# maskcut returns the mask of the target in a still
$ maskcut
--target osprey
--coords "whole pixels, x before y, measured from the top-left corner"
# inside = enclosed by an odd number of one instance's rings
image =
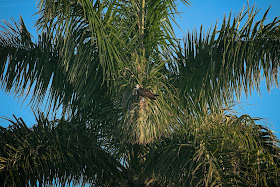
[[[151,99],[156,100],[156,96],[160,96],[159,95],[151,93],[148,89],[141,87],[137,84],[135,87],[135,89],[139,95],[145,98],[147,98]]]

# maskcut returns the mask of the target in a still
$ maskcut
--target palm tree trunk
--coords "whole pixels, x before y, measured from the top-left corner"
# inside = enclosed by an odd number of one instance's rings
[[[144,41],[145,35],[144,37],[145,31],[144,33],[145,25],[145,0],[139,0],[141,1],[140,3],[139,20],[139,52],[140,60],[138,66],[137,64],[138,73],[138,77],[143,77],[143,76],[145,69],[145,46]]]
[[[143,53],[145,52],[144,43],[144,32],[145,26],[144,28],[145,22],[145,18],[144,20],[145,12],[145,0],[141,0],[140,14],[139,17],[139,24],[140,40],[140,48],[143,52]]]

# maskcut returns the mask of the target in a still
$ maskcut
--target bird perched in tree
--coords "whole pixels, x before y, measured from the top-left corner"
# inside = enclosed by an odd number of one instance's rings
[[[139,86],[140,85],[136,84],[135,89],[137,93],[141,96],[145,98],[147,98],[151,99],[156,100],[156,96],[160,96],[159,95],[151,93],[150,90],[147,89]]]

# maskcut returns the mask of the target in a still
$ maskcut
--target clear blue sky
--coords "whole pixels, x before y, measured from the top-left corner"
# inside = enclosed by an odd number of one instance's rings
[[[216,22],[220,25],[225,14],[228,15],[231,11],[235,13],[239,12],[246,3],[247,5],[247,0],[237,0],[233,1],[227,0],[198,0],[194,1],[191,1],[191,7],[178,6],[178,10],[182,12],[182,17],[177,20],[183,32],[178,29],[174,30],[179,38],[183,38],[184,33],[195,28],[199,29],[201,24],[207,30],[210,26],[215,24]],[[269,94],[266,89],[265,81],[262,81],[261,88],[261,97],[255,91],[246,100],[245,94],[241,100],[243,109],[238,112],[250,114],[253,117],[258,117],[267,118],[272,130],[276,131],[276,135],[280,137],[280,88],[273,88]],[[36,31],[33,27],[36,16],[31,16],[36,13],[36,0],[0,0],[0,20],[7,20],[12,17],[17,20],[21,14],[30,32],[36,37]],[[0,91],[0,116],[12,117],[12,113],[18,117],[22,117],[30,126],[35,123],[35,119],[31,110],[30,106],[28,106],[28,102],[23,102],[23,99],[14,98],[14,95],[8,95],[1,90]],[[276,17],[280,16],[280,0],[251,0],[250,5],[255,4],[257,8],[261,9],[260,15],[262,15],[269,6],[272,6],[268,16],[268,21],[271,22]],[[5,122],[0,124],[5,127],[8,123]]]

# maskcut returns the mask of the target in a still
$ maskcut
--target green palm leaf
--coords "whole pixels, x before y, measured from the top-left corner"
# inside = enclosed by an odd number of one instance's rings
[[[209,106],[219,106],[224,102],[233,100],[234,92],[238,99],[243,89],[246,94],[255,88],[258,90],[262,72],[266,79],[268,90],[272,84],[278,85],[277,76],[279,61],[279,46],[280,41],[279,34],[279,18],[275,18],[272,23],[264,24],[269,8],[260,21],[254,22],[257,12],[254,7],[250,7],[245,13],[241,12],[237,16],[233,17],[230,15],[227,19],[226,16],[219,31],[216,26],[212,31],[205,34],[201,28],[199,35],[196,31],[187,34],[184,43],[184,47],[180,48],[177,60],[173,69],[176,74],[174,83],[180,87],[182,93],[185,98],[187,107],[193,101],[199,102],[202,109],[205,104]],[[245,16],[248,16],[248,20],[245,20]],[[242,22],[246,23],[241,27]]]
[[[215,28],[204,35],[202,28],[199,34],[195,31],[187,34],[183,47],[179,44],[172,27],[178,14],[174,0],[113,0],[76,0],[64,1],[42,0],[38,2],[39,18],[36,25],[40,34],[36,42],[26,29],[23,20],[2,26],[0,38],[0,72],[2,89],[20,96],[32,96],[33,106],[38,107],[47,98],[48,110],[57,113],[62,106],[62,120],[49,120],[40,113],[37,117],[37,124],[29,129],[19,117],[11,121],[12,127],[0,129],[0,182],[9,186],[28,185],[45,185],[53,183],[65,185],[71,183],[77,184],[82,180],[94,185],[111,186],[188,186],[241,185],[252,186],[258,184],[264,186],[279,185],[279,141],[266,127],[256,124],[256,120],[246,115],[239,117],[232,114],[226,114],[221,108],[233,99],[235,94],[238,98],[243,89],[247,93],[258,87],[262,71],[266,78],[268,87],[277,83],[279,55],[279,19],[275,18],[271,23],[265,24],[266,13],[260,21],[254,22],[257,13],[252,6],[247,12],[225,18],[220,30]],[[135,88],[137,84],[158,95],[155,100],[140,96]],[[189,1],[181,0],[188,5]],[[243,17],[247,15],[248,21]]]
[[[87,127],[80,121],[77,123],[74,119],[70,121],[59,120],[50,121],[41,114],[37,115],[37,125],[29,129],[21,118],[15,118],[15,121],[9,120],[12,124],[8,129],[1,128],[1,146],[0,150],[1,166],[0,172],[1,184],[9,186],[16,186],[28,184],[35,187],[38,183],[45,185],[54,183],[67,184],[71,182],[75,184],[79,184],[82,178],[84,183],[89,182],[99,184],[109,184],[114,181],[121,181],[121,173],[122,167],[111,154],[101,147],[102,143],[96,129]]]
[[[201,186],[206,186],[225,185],[229,186],[234,185],[247,186],[259,184],[263,186],[278,186],[280,168],[279,163],[280,159],[279,154],[279,140],[266,128],[255,124],[257,119],[253,119],[245,115],[240,117],[234,116],[229,116],[221,113],[216,115],[210,114],[203,121],[194,123],[187,123],[186,130],[173,136],[157,142],[151,146],[150,152],[147,156],[146,171],[154,173],[157,179],[168,185]]]

